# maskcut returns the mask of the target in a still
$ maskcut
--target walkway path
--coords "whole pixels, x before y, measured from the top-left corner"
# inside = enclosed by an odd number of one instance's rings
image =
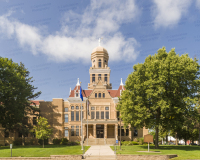
[[[103,156],[110,155],[114,156],[115,155],[113,150],[111,149],[109,145],[93,145],[95,146],[91,146],[85,153],[86,156]]]

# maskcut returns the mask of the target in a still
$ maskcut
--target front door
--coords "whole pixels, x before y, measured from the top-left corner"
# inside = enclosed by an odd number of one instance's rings
[[[99,138],[104,138],[104,125],[96,125],[96,137]]]

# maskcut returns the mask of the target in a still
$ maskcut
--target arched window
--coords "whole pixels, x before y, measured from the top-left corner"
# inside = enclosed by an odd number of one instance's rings
[[[97,64],[99,64],[99,68],[101,68],[101,59],[99,59],[99,63]]]

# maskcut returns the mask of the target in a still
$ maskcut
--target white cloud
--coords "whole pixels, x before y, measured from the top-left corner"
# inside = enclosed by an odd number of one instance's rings
[[[20,22],[12,19],[10,14],[6,15],[0,16],[0,29],[4,33],[9,37],[13,37],[17,39],[21,47],[29,47],[33,54],[40,53],[47,55],[50,59],[58,61],[75,61],[82,60],[85,62],[89,62],[92,49],[98,45],[98,38],[103,36],[103,41],[102,45],[108,50],[111,62],[113,60],[120,60],[131,61],[136,59],[138,54],[136,50],[137,46],[139,46],[138,42],[133,38],[126,39],[119,31],[121,24],[130,22],[134,20],[137,16],[139,12],[136,5],[134,0],[128,0],[122,4],[121,1],[111,0],[102,0],[100,1],[94,0],[85,10],[83,14],[78,14],[72,11],[66,12],[61,21],[62,26],[61,29],[53,34],[46,36],[42,34],[41,28],[34,27]]]
[[[183,15],[187,13],[189,7],[192,2],[193,1],[187,0],[153,0],[153,1],[155,4],[156,8],[153,12],[153,16],[155,17],[154,22],[156,28],[163,27],[170,27],[175,25],[179,22]]]

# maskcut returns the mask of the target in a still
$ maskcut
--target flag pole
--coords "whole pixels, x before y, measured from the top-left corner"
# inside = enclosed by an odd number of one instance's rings
[[[81,100],[81,139],[82,149],[80,150],[83,150],[83,132],[82,119],[82,98]],[[82,92],[81,85],[81,81],[80,83],[80,97],[81,99]]]
[[[87,100],[87,147],[88,145],[88,117],[89,105],[89,100]]]

